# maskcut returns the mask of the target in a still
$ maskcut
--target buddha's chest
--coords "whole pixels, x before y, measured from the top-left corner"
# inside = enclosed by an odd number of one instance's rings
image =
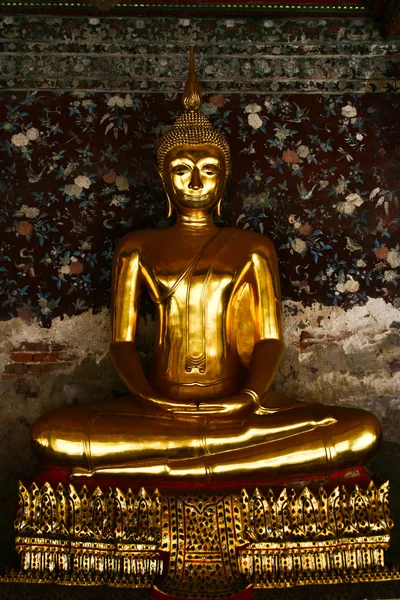
[[[158,253],[149,260],[145,268],[147,282],[152,299],[158,304],[173,303],[186,309],[190,309],[193,313],[219,307],[228,303],[234,291],[234,284],[240,270],[240,263],[239,258],[233,250],[231,236],[221,235],[202,244],[195,245],[179,245],[165,249],[163,253]]]
[[[188,268],[168,270],[161,269],[152,271],[150,291],[153,301],[164,306],[172,304],[184,311],[189,311],[193,314],[205,311],[219,311],[221,307],[228,304],[234,290],[235,272],[231,267],[218,263],[203,264],[199,263]]]

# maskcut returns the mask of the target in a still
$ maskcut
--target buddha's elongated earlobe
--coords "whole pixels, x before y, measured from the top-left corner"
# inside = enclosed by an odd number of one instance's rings
[[[220,217],[221,215],[221,207],[223,198],[221,196],[221,198],[218,203],[216,207],[216,209],[215,211],[217,216]]]
[[[172,216],[173,212],[173,206],[169,197],[168,194],[166,194],[167,198],[167,207],[168,209],[167,214],[167,218],[170,218]]]

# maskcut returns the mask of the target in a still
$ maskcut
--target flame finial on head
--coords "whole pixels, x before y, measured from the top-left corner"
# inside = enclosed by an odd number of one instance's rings
[[[198,111],[201,105],[201,99],[200,90],[195,69],[194,51],[194,47],[191,47],[190,52],[190,57],[188,77],[186,82],[185,87],[182,98],[182,102],[184,109],[191,112]]]

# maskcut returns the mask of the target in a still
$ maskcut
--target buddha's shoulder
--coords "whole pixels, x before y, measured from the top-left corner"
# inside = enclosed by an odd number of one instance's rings
[[[244,252],[249,253],[258,253],[262,255],[275,255],[276,253],[275,246],[271,239],[266,236],[256,232],[249,230],[245,230],[239,229],[237,236],[237,244]]]
[[[118,243],[115,250],[115,253],[127,253],[140,252],[157,242],[160,243],[165,236],[166,229],[144,229],[131,232],[125,235]]]

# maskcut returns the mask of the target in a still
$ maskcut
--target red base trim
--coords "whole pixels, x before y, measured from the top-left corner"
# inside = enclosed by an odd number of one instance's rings
[[[252,584],[247,587],[238,593],[231,596],[221,597],[213,600],[250,600],[253,596],[254,593]],[[164,592],[155,586],[151,590],[151,598],[154,600],[190,600],[190,597],[184,598],[181,596],[176,596],[164,593]],[[202,598],[207,599],[203,595]]]
[[[59,482],[65,486],[72,484],[79,487],[85,485],[90,489],[97,487],[113,487],[117,486],[123,489],[130,488],[146,487],[150,490],[156,488],[162,493],[170,494],[219,493],[229,494],[239,491],[243,488],[251,489],[267,487],[276,488],[289,487],[300,488],[306,486],[316,489],[322,485],[328,490],[332,489],[337,486],[345,484],[348,490],[357,485],[364,487],[368,485],[371,479],[362,466],[351,468],[334,472],[329,475],[318,475],[303,477],[243,480],[237,481],[228,481],[217,483],[181,482],[159,481],[143,478],[139,480],[125,476],[95,476],[86,479],[82,477],[76,479],[70,478],[70,470],[52,468],[29,480],[24,480],[25,485],[29,485],[34,481],[38,485],[48,482],[55,487]]]

